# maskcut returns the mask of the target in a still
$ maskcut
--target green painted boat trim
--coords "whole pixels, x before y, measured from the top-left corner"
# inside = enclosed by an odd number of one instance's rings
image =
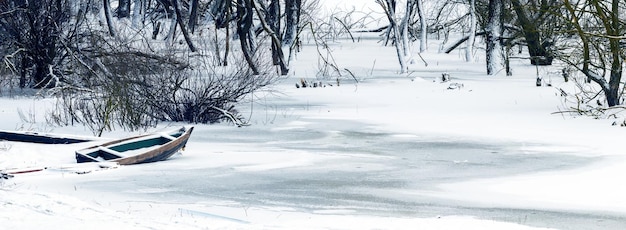
[[[98,162],[105,161],[116,162],[123,165],[146,163],[165,160],[185,147],[194,127],[182,127],[182,128],[168,132],[144,135],[122,139],[76,151],[76,159],[78,163],[89,162]]]

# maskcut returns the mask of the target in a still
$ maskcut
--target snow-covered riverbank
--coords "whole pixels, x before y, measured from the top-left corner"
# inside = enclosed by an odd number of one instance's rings
[[[292,75],[268,92],[257,92],[258,97],[241,105],[239,110],[250,119],[251,127],[236,128],[225,124],[212,126],[198,125],[184,153],[164,162],[124,167],[81,175],[55,170],[17,176],[5,182],[0,193],[0,220],[12,229],[82,229],[86,228],[165,229],[417,229],[526,229],[532,226],[572,229],[617,228],[626,224],[626,187],[619,180],[626,172],[622,140],[626,135],[626,129],[611,125],[612,121],[553,114],[563,108],[559,88],[572,88],[547,69],[540,71],[551,79],[552,87],[535,87],[535,69],[522,60],[514,64],[515,76],[485,76],[483,62],[465,63],[459,55],[438,54],[435,50],[423,55],[430,65],[417,62],[411,66],[412,73],[399,77],[392,47],[380,47],[375,42],[351,43],[346,41],[336,45],[336,56],[343,68],[351,69],[360,82],[343,77],[341,86],[298,89],[293,85],[302,78],[314,81],[316,60],[312,49],[306,49],[299,56]],[[42,117],[51,101],[26,98],[2,98],[0,129],[21,128],[89,136],[89,131],[81,127],[48,127]],[[52,166],[73,163],[73,152],[85,144],[56,146],[3,142],[0,152],[0,167]],[[18,108],[36,118],[33,123],[23,122],[18,115]],[[451,82],[440,83],[436,79],[443,73],[450,74]],[[106,138],[133,135],[120,131],[106,134]],[[457,89],[447,89],[455,82]]]

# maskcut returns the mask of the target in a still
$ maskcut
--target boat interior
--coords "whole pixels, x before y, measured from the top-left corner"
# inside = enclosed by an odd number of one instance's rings
[[[150,149],[147,148],[157,148],[172,141],[181,136],[185,132],[181,131],[180,132],[170,133],[164,133],[142,137],[143,138],[132,139],[111,145],[107,146],[99,146],[86,150],[92,152],[88,152],[82,153],[99,161],[106,161],[130,156],[135,155],[134,152],[143,152]]]

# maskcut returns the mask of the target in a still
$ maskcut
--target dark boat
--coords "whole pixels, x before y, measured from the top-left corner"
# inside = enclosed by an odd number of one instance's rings
[[[122,165],[136,164],[153,162],[165,160],[185,147],[188,140],[193,130],[193,127],[184,127],[171,131],[144,135],[121,139],[99,145],[76,151],[76,159],[78,163],[89,162],[101,162],[103,161],[116,162]]]
[[[66,136],[55,134],[42,133],[32,132],[7,131],[0,130],[0,140],[22,142],[34,143],[47,144],[69,144],[80,143],[89,141],[93,141],[93,139],[74,137]]]

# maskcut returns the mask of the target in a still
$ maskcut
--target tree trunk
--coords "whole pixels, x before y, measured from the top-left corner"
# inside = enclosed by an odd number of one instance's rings
[[[223,0],[219,1],[213,1],[209,4],[211,4],[209,11],[210,15],[212,15],[212,18],[217,28],[224,28],[228,27],[231,19],[230,17],[231,15],[231,11],[232,3],[235,1],[226,0]]]
[[[170,20],[169,26],[169,30],[166,37],[163,39],[168,42],[167,43],[171,45],[175,42],[176,32],[176,28],[178,27],[177,20],[177,15],[175,14],[173,14]]]
[[[408,70],[401,46],[402,46],[400,30],[398,25],[394,18],[395,14],[395,0],[385,0],[385,3],[381,0],[377,0],[377,3],[382,7],[386,14],[390,24],[389,28],[393,31],[394,45],[396,49],[398,60],[401,67],[400,73],[402,74],[407,72]]]
[[[486,59],[487,75],[493,75],[502,68],[503,64],[503,51],[500,39],[502,34],[502,7],[503,5],[502,0],[489,0],[488,13],[488,23],[486,29]]]
[[[402,42],[403,52],[404,56],[406,57],[410,56],[409,41],[409,26],[413,13],[414,6],[416,5],[415,0],[408,0],[406,4],[406,9],[405,14],[400,25],[401,31]]]
[[[185,40],[191,52],[196,52],[197,50],[193,44],[190,37],[186,27],[183,23],[182,18],[182,16],[178,2],[178,0],[171,0],[173,6],[176,14],[176,20],[183,34]]]
[[[116,33],[112,23],[111,16],[111,11],[110,4],[109,0],[103,0],[103,7],[105,18],[108,28],[110,35],[114,37],[116,36]]]
[[[19,86],[21,88],[25,88],[26,86],[26,81],[27,65],[28,63],[26,58],[25,55],[20,55],[21,57],[20,73]]]
[[[153,40],[157,39],[157,37],[160,32],[161,26],[161,22],[155,22],[157,23],[153,23],[153,27],[152,38]]]
[[[425,52],[427,49],[427,26],[426,17],[424,13],[424,9],[423,7],[422,0],[416,0],[417,2],[417,7],[418,15],[420,22],[420,53]]]
[[[50,84],[52,78],[55,65],[55,59],[57,56],[57,45],[61,31],[63,15],[63,8],[58,0],[54,2],[48,1],[36,1],[27,3],[28,16],[26,17],[28,22],[28,28],[19,28],[28,30],[30,37],[27,42],[29,42],[27,49],[29,54],[30,61],[33,67],[32,77],[34,81],[33,88],[44,88],[54,86]]]
[[[297,36],[300,16],[301,12],[301,8],[302,0],[285,0],[285,12],[286,18],[285,33],[282,40],[283,46],[287,46],[291,48],[295,40],[297,40]]]
[[[618,0],[612,0],[612,9],[610,13],[610,17],[605,20],[609,23],[605,23],[609,37],[609,44],[612,60],[609,84],[609,92],[605,93],[606,95],[608,105],[612,107],[620,104],[620,100],[621,94],[620,90],[622,73],[623,73],[623,67],[622,63],[624,59],[622,55],[622,50],[620,46],[620,37],[623,33],[622,32],[623,28],[622,23],[619,18],[620,13],[619,10],[620,8]],[[597,7],[598,11],[601,7]]]
[[[280,41],[279,37],[275,31],[270,27],[272,27],[261,15],[261,10],[255,0],[252,0],[253,6],[259,16],[260,21],[264,30],[270,37],[272,45],[272,50],[273,52],[272,57],[275,61],[274,65],[279,65],[281,70],[281,75],[285,75],[288,74],[288,69],[284,60],[284,55],[282,51],[281,41]]]
[[[192,34],[195,32],[195,28],[197,21],[198,4],[198,0],[191,0],[190,11],[190,15],[188,23],[188,27]]]
[[[267,10],[266,19],[268,25],[272,32],[275,36],[280,37],[278,34],[281,28],[280,21],[281,10],[280,9],[280,4],[278,0],[271,0],[269,6]],[[277,45],[273,41],[271,46],[272,52],[273,65],[279,65],[281,61],[279,58],[279,51],[282,55],[282,49],[280,45],[282,42]]]
[[[251,0],[237,0],[237,32],[241,46],[242,52],[246,61],[253,72],[253,75],[257,75],[260,73],[257,68],[252,57],[251,47],[249,43],[250,30],[252,26],[253,20],[253,12]]]
[[[45,66],[44,60],[39,60],[35,62],[35,67],[33,75],[34,83],[34,88],[42,88],[49,87],[49,83],[51,79],[48,76],[48,70],[47,66]]]
[[[473,51],[475,39],[476,29],[476,15],[475,0],[470,0],[470,13],[469,11],[470,17],[470,27],[469,36],[467,41],[466,54],[466,61],[470,63],[473,59]]]
[[[228,59],[230,48],[230,40],[231,42],[230,35],[230,26],[227,25],[225,29],[226,31],[225,47],[224,56],[224,60],[223,65],[226,66],[228,65]],[[231,17],[231,1],[227,1],[226,10],[226,17],[229,18]]]
[[[120,18],[126,18],[130,16],[131,6],[130,0],[119,0],[118,3],[119,4],[116,11],[117,13],[117,17]]]
[[[131,15],[132,19],[132,24],[134,28],[139,28],[142,26],[143,20],[144,11],[143,4],[143,0],[133,0],[133,10]]]
[[[512,4],[517,16],[519,25],[522,27],[524,35],[530,55],[531,65],[551,65],[553,58],[546,49],[547,43],[542,43],[540,37],[540,31],[537,27],[535,20],[531,20],[524,9],[524,7],[519,0],[511,0]]]

